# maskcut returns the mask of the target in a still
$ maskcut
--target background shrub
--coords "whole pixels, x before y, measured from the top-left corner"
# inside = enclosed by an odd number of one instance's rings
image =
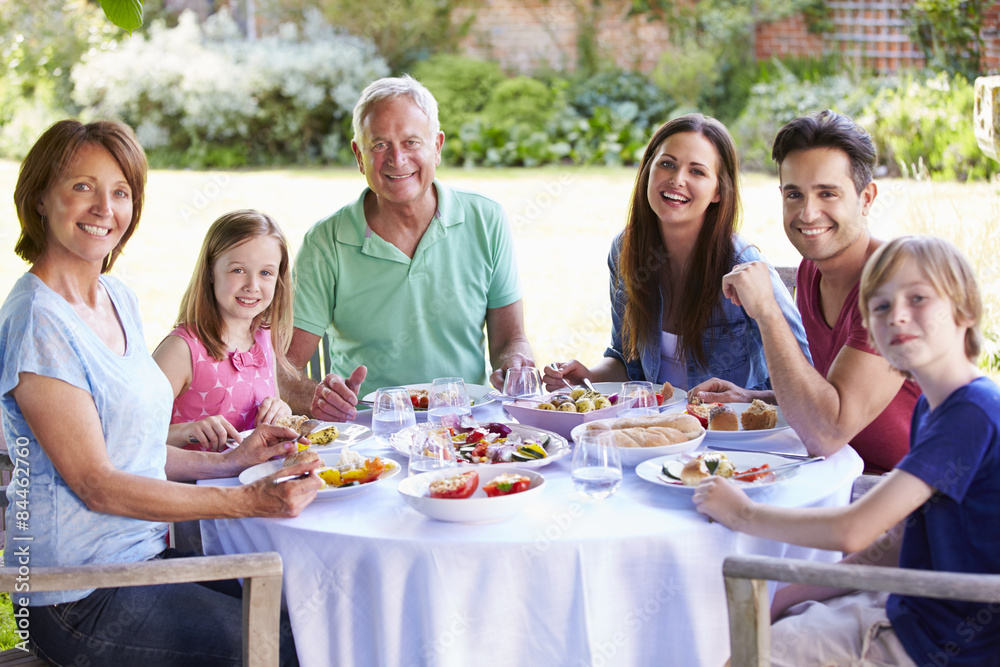
[[[227,12],[219,12],[199,27],[193,14],[182,14],[176,28],[166,28],[161,22],[151,26],[147,35],[137,33],[116,52],[95,55],[73,69],[74,99],[83,109],[83,117],[117,117],[134,126],[154,165],[190,167],[293,164],[324,162],[352,163],[350,116],[361,90],[369,81],[387,74],[389,70],[370,42],[335,31],[316,14],[301,29],[285,23],[278,34],[251,41],[245,40]]]
[[[439,54],[417,64],[411,74],[432,92],[438,103],[441,126],[446,136],[456,134],[463,124],[470,121],[485,108],[495,90],[506,78],[497,63],[451,54]]]

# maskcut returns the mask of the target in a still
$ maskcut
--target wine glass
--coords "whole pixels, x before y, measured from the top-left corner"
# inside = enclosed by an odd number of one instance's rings
[[[620,455],[612,432],[605,430],[588,430],[583,432],[576,444],[573,456],[571,478],[575,489],[590,500],[597,500],[607,498],[619,488],[622,482],[622,473]]]
[[[416,422],[412,403],[407,389],[399,386],[381,388],[377,390],[373,401],[372,430],[377,439],[383,444],[388,446],[390,438],[393,434],[405,428],[414,426]]]
[[[541,376],[536,368],[527,366],[507,369],[503,386],[503,395],[508,398],[522,398],[538,396],[542,394]]]
[[[458,463],[454,451],[450,430],[441,427],[415,433],[412,440],[408,468],[408,476],[426,472],[458,467]]]
[[[634,417],[652,415],[656,415],[659,411],[652,383],[645,381],[631,381],[623,383],[619,396],[619,408],[618,413],[619,417]]]
[[[441,418],[446,415],[456,415],[460,418],[465,415],[471,414],[471,408],[467,391],[463,379],[458,377],[434,378],[428,397],[428,421],[436,423],[441,422]]]

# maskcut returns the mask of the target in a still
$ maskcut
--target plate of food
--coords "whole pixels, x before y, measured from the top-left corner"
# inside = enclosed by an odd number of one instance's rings
[[[749,440],[766,436],[789,428],[789,424],[783,416],[779,407],[756,399],[751,403],[690,403],[684,411],[698,418],[707,429],[706,440],[736,441]]]
[[[657,383],[653,383],[657,390],[657,401],[659,406],[663,408],[686,403],[687,394],[684,390],[674,387],[668,382],[657,387]],[[621,390],[623,382],[597,382],[592,384],[597,391],[614,399],[612,402],[616,402],[617,397]]]
[[[397,489],[411,507],[429,517],[441,521],[465,523],[481,523],[499,521],[513,517],[534,501],[543,491],[545,480],[542,475],[532,470],[493,466],[467,470],[451,469],[423,473],[400,480]]]
[[[648,459],[669,454],[680,454],[694,451],[701,445],[706,436],[706,432],[697,419],[684,413],[662,413],[652,416],[605,419],[579,425],[572,430],[571,435],[576,442],[586,430],[607,430],[612,432],[618,448],[622,465],[632,467]]]
[[[540,468],[569,454],[571,450],[566,439],[554,433],[522,424],[493,422],[481,423],[467,416],[458,427],[454,426],[449,427],[456,458],[462,466]],[[413,444],[426,431],[441,427],[440,424],[421,423],[405,428],[390,437],[391,447],[408,458]]]
[[[316,472],[324,482],[325,486],[317,492],[317,499],[329,499],[346,497],[359,493],[397,475],[402,467],[392,460],[378,457],[367,458],[353,451],[348,446],[344,446],[338,451],[318,452],[312,449],[290,453],[284,460],[271,460],[248,468],[241,472],[238,478],[240,482],[246,485],[278,472],[285,466],[317,458],[324,463]]]
[[[428,395],[432,383],[402,385],[409,391],[411,402],[419,419],[426,418]],[[470,400],[470,407],[476,407],[488,404],[494,400],[495,391],[491,387],[475,384],[466,384],[466,390]],[[363,396],[361,400],[365,408],[370,408],[374,401],[376,392],[372,391]]]
[[[794,462],[779,455],[765,453],[712,451],[693,457],[689,454],[672,454],[654,458],[641,462],[635,469],[637,475],[646,481],[686,493],[692,493],[702,479],[714,474],[728,478],[742,490],[751,491],[776,484],[797,473],[797,466],[770,473],[769,469],[796,463],[801,465],[822,459],[808,459]]]

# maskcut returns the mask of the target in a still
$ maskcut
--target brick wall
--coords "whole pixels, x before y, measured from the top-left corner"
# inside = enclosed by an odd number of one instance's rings
[[[465,53],[481,58],[496,60],[509,72],[529,73],[539,69],[574,70],[578,61],[576,39],[579,16],[575,4],[591,6],[589,2],[575,3],[571,0],[484,0],[474,8],[457,10],[454,16],[455,21],[464,21],[471,15],[475,16],[474,23],[462,46]],[[596,9],[597,41],[600,57],[622,68],[650,72],[657,64],[668,36],[666,26],[661,22],[650,22],[643,18],[627,18],[628,2],[621,0],[600,2]]]

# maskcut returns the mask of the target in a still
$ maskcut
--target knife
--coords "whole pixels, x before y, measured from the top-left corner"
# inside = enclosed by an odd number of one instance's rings
[[[773,473],[782,471],[806,465],[815,462],[825,460],[825,457],[816,457],[805,460],[800,460],[777,466],[755,471],[748,471],[732,475],[729,479],[738,479],[742,477]]]
[[[745,453],[764,454],[805,461],[817,458],[807,455],[802,455],[756,450],[744,449],[722,446],[708,446],[707,449],[711,450],[724,452],[729,451]]]

